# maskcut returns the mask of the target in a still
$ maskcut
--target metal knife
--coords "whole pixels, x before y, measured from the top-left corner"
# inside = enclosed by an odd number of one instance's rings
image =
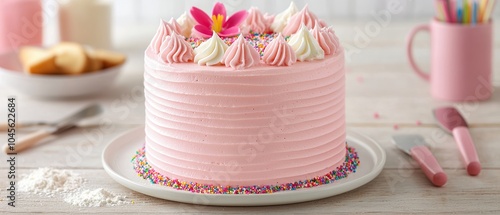
[[[52,125],[52,123],[44,122],[25,122],[21,123],[16,123],[16,127],[19,128],[33,127],[37,126],[41,126]],[[0,123],[0,132],[5,131],[7,131],[9,128],[8,124],[4,122],[5,123]]]
[[[422,170],[430,181],[436,186],[440,187],[446,184],[447,180],[447,175],[446,175],[436,159],[428,148],[426,143],[423,137],[419,135],[394,135],[393,139],[398,148],[411,156],[419,165]]]
[[[16,141],[14,145],[5,144],[3,147],[3,151],[7,154],[12,153],[17,153],[27,149],[31,147],[43,139],[49,136],[53,135],[57,135],[65,132],[73,128],[77,127],[77,123],[84,119],[96,116],[102,113],[103,109],[101,105],[90,105],[72,115],[67,117],[50,127],[42,129],[38,131],[32,133]]]

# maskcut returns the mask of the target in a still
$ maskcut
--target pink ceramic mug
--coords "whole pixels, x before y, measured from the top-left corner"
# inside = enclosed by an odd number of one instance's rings
[[[423,25],[415,27],[409,35],[407,42],[407,55],[411,65],[416,73],[422,78],[430,82],[431,86],[431,93],[434,98],[449,101],[475,101],[484,100],[490,98],[493,90],[492,85],[492,73],[493,37],[492,22],[474,25],[465,25],[453,23],[444,23],[433,19],[429,25]],[[412,51],[414,36],[421,31],[428,31],[431,36],[431,69],[430,73],[423,72],[417,65],[414,60]]]

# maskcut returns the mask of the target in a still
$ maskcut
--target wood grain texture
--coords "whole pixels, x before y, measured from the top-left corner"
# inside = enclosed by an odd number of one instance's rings
[[[0,212],[33,213],[43,212],[52,214],[72,212],[85,213],[134,213],[151,214],[160,212],[164,214],[254,214],[258,213],[273,214],[291,213],[296,214],[328,214],[344,212],[352,213],[389,214],[414,213],[469,213],[473,214],[486,213],[496,213],[500,212],[498,201],[500,170],[484,170],[479,177],[471,177],[461,172],[448,172],[449,182],[442,188],[433,187],[424,175],[416,170],[410,172],[389,169],[382,172],[380,176],[370,183],[353,191],[337,196],[312,202],[280,206],[258,207],[222,207],[200,206],[173,202],[157,199],[134,192],[116,183],[101,169],[74,170],[89,180],[83,187],[89,189],[103,187],[117,194],[127,196],[127,200],[134,204],[111,207],[89,208],[81,208],[63,203],[63,196],[58,196],[50,198],[33,195],[20,194],[18,205],[15,209],[0,207]],[[28,168],[22,172],[28,172]]]
[[[198,214],[255,214],[259,213],[278,214],[290,213],[303,214],[330,214],[336,212],[382,214],[418,213],[438,214],[461,213],[476,214],[481,213],[500,214],[500,206],[500,116],[500,38],[496,37],[494,83],[496,92],[491,100],[485,102],[460,104],[437,101],[430,98],[427,84],[412,73],[405,57],[404,43],[406,34],[417,22],[405,22],[395,21],[377,35],[348,62],[346,111],[348,128],[353,131],[367,135],[377,141],[387,153],[387,162],[381,175],[372,182],[358,189],[342,195],[317,201],[285,206],[244,208],[195,206],[156,199],[129,190],[113,181],[102,169],[101,154],[106,144],[118,135],[144,123],[144,111],[142,90],[143,50],[157,26],[141,26],[118,29],[118,35],[125,35],[116,39],[119,48],[128,54],[129,60],[123,73],[112,89],[96,97],[60,101],[56,100],[46,101],[18,94],[11,89],[0,88],[0,121],[6,121],[5,98],[10,95],[17,95],[20,120],[57,120],[87,104],[94,102],[102,103],[106,110],[106,115],[91,122],[97,126],[75,129],[58,137],[54,137],[17,156],[19,173],[24,174],[34,169],[47,166],[72,170],[88,179],[85,189],[104,187],[116,193],[127,196],[134,204],[113,207],[91,208],[82,208],[71,206],[63,202],[61,197],[50,198],[20,193],[17,207],[13,210],[4,206],[5,200],[0,201],[0,213],[29,213],[48,212],[52,214],[64,214],[71,212],[96,214],[133,213]],[[455,105],[465,113],[484,169],[478,177],[468,176],[462,165],[460,155],[453,138],[439,129],[431,114],[431,109],[443,105]],[[433,187],[412,159],[395,148],[391,140],[391,134],[421,134],[431,146],[431,150],[448,175],[448,184],[442,188]],[[334,25],[344,44],[354,44],[355,27],[364,27],[365,22],[339,22]],[[428,65],[429,52],[428,37],[418,37],[416,56],[423,65]],[[0,162],[0,175],[7,170],[6,162]],[[5,187],[6,177],[0,176],[0,184]],[[500,33],[500,25],[496,23],[496,33]],[[29,130],[23,130],[19,135],[26,135]],[[1,196],[5,196],[5,190],[0,190]],[[376,112],[380,117],[374,118]]]

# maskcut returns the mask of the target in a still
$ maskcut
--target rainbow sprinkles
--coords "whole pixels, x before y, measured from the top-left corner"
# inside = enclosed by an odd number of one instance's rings
[[[194,182],[188,182],[172,179],[157,172],[148,163],[145,154],[146,152],[144,147],[136,152],[131,161],[135,170],[139,177],[141,177],[149,181],[153,184],[169,187],[178,190],[187,191],[195,193],[210,194],[269,194],[282,191],[290,191],[305,188],[310,188],[333,183],[334,182],[346,178],[351,173],[355,173],[360,163],[358,155],[354,148],[346,147],[346,155],[344,163],[335,170],[329,172],[325,175],[306,180],[277,185],[266,185],[244,186],[222,186],[210,184],[202,184]]]

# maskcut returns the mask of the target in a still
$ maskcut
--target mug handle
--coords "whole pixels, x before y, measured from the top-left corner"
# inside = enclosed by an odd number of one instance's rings
[[[407,56],[409,60],[410,64],[414,71],[418,76],[427,81],[429,81],[430,77],[429,73],[423,72],[414,60],[413,53],[413,44],[414,38],[417,33],[421,31],[425,31],[430,32],[430,26],[428,25],[419,25],[412,29],[407,39]]]

